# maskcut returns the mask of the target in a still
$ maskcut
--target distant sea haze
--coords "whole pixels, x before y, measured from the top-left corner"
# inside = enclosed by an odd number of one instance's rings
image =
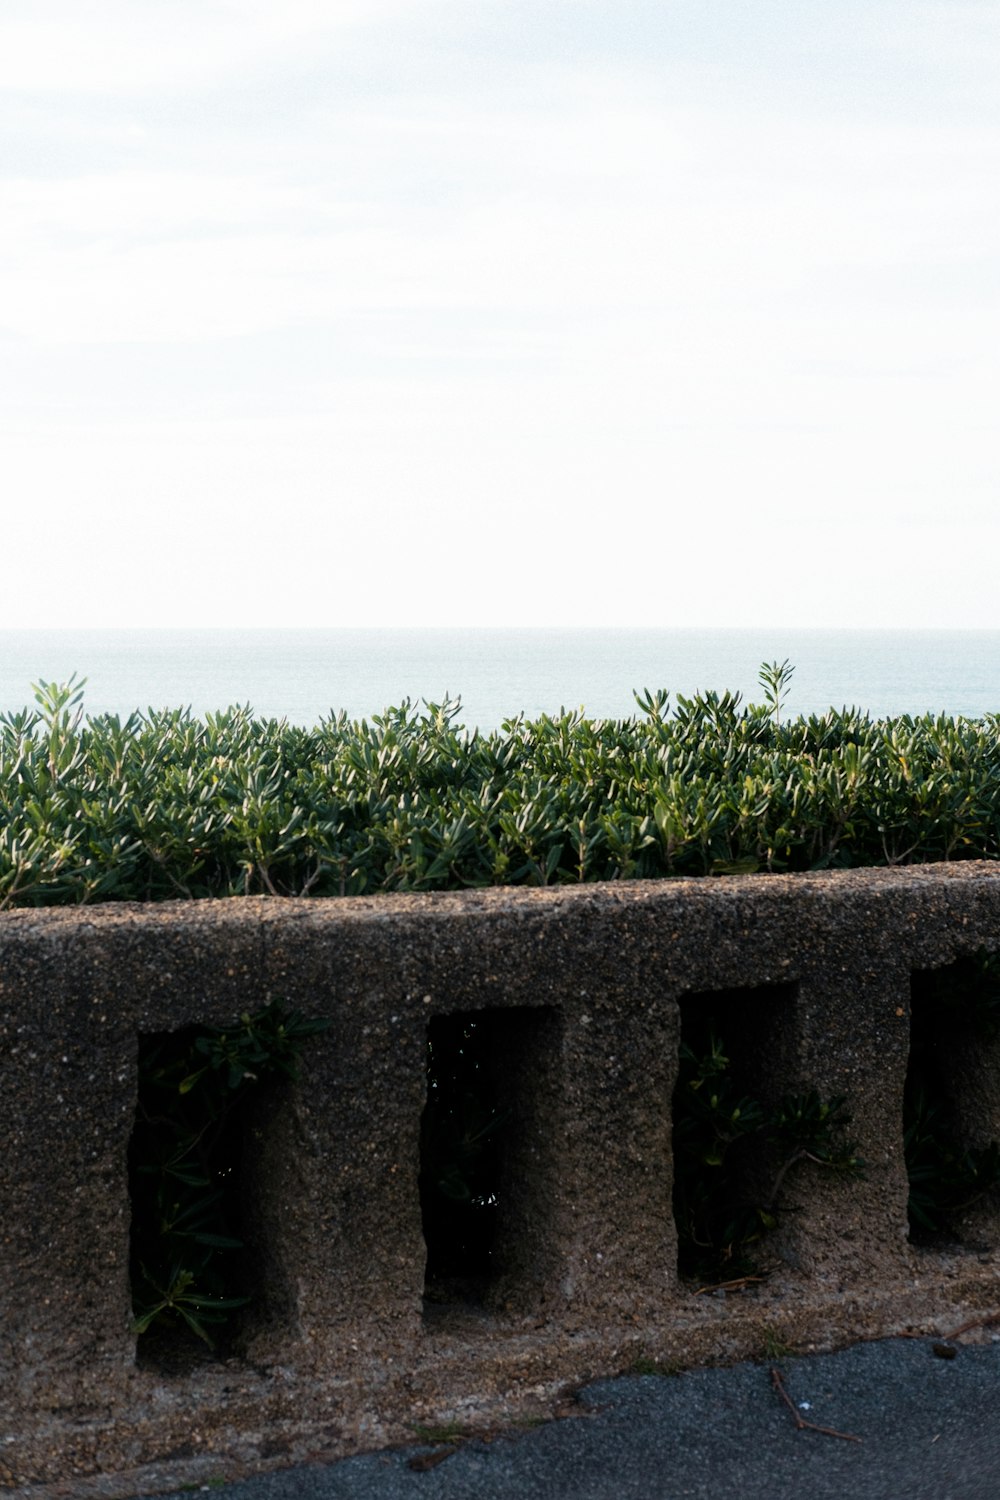
[[[248,702],[258,715],[309,726],[342,709],[352,718],[370,718],[389,705],[461,697],[460,724],[488,731],[523,712],[528,718],[582,707],[590,717],[625,717],[637,712],[632,690],[668,690],[672,701],[700,690],[739,691],[746,701],[763,701],[756,675],[762,662],[789,660],[795,669],[786,703],[789,714],[808,714],[854,705],[875,717],[932,712],[978,717],[1000,711],[1000,631],[886,631],[758,629],[367,629],[0,631],[0,710],[11,712],[32,703],[31,682],[65,680],[74,672],[87,679],[84,702],[87,714],[114,713],[126,718],[134,709],[188,707],[197,715]]]

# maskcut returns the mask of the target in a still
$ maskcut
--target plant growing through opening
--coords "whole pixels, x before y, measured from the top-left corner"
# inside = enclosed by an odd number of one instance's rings
[[[228,1332],[237,1311],[252,1299],[240,1269],[239,1175],[243,1111],[253,1092],[269,1079],[295,1076],[295,1064],[307,1039],[328,1027],[326,1020],[308,1020],[275,1001],[255,1015],[243,1014],[234,1028],[200,1027],[149,1037],[140,1044],[137,1117],[129,1154],[132,1207],[131,1274],[135,1331],[141,1335],[155,1327],[182,1329],[214,1348],[216,1335]]]
[[[681,1275],[702,1281],[751,1276],[759,1271],[758,1247],[764,1235],[777,1225],[777,1201],[790,1171],[807,1161],[840,1173],[860,1175],[863,1164],[843,1134],[849,1121],[842,1095],[824,1101],[816,1091],[785,1095],[772,1108],[737,1089],[723,1038],[711,1027],[704,1047],[682,1044],[674,1110],[674,1206]],[[763,1191],[753,1191],[750,1156],[773,1163],[773,1177]]]

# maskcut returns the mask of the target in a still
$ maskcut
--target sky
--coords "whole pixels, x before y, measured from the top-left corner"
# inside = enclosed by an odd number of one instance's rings
[[[4,563],[0,626],[736,625],[999,627],[1000,489],[1000,5],[953,0],[210,0],[6,0],[0,11],[0,494]]]

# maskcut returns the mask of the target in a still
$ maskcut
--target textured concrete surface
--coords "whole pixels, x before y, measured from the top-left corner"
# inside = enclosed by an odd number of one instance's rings
[[[1000,866],[973,863],[792,877],[754,877],[312,902],[260,899],[11,912],[0,916],[0,1485],[27,1487],[157,1466],[161,1487],[183,1480],[211,1452],[238,1475],[322,1452],[337,1456],[404,1439],[414,1421],[492,1425],[550,1412],[566,1386],[629,1368],[637,1357],[688,1363],[751,1357],[773,1340],[818,1351],[863,1336],[941,1328],[990,1307],[1000,1266],[1000,1223],[995,1204],[980,1208],[964,1242],[933,1255],[908,1246],[901,1116],[914,977],[984,947],[1000,952]],[[244,1187],[248,1269],[258,1292],[233,1359],[187,1370],[138,1368],[130,1325],[127,1147],[135,1115],[137,1038],[198,1023],[225,1025],[274,998],[331,1024],[304,1056],[299,1083],[270,1098],[248,1125]],[[786,1185],[772,1279],[755,1294],[723,1300],[696,1295],[678,1280],[671,1200],[671,1112],[681,1008],[719,998],[744,1013],[745,1063],[769,1093],[810,1088],[847,1096],[867,1176],[860,1183],[807,1167]],[[418,1172],[428,1022],[455,1013],[488,1012],[515,1121],[498,1240],[500,1269],[485,1306],[426,1307]],[[995,1056],[963,1048],[950,1066],[956,1113],[983,1139],[1000,1138],[1000,1087]],[[945,1023],[930,1039],[945,1054],[954,1041]]]

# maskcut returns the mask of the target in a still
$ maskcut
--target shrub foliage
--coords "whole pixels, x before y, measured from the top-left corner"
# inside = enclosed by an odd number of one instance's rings
[[[330,896],[385,891],[817,869],[1000,855],[1000,714],[976,720],[932,715],[875,720],[853,708],[795,719],[782,716],[781,692],[791,669],[774,664],[761,670],[766,702],[744,705],[737,694],[709,692],[670,702],[664,692],[637,694],[638,714],[625,720],[590,720],[575,712],[510,721],[486,735],[458,727],[459,702],[390,708],[368,721],[331,716],[307,730],[236,707],[198,719],[185,709],[84,718],[80,683],[36,685],[36,708],[0,715],[0,906],[256,894]]]

